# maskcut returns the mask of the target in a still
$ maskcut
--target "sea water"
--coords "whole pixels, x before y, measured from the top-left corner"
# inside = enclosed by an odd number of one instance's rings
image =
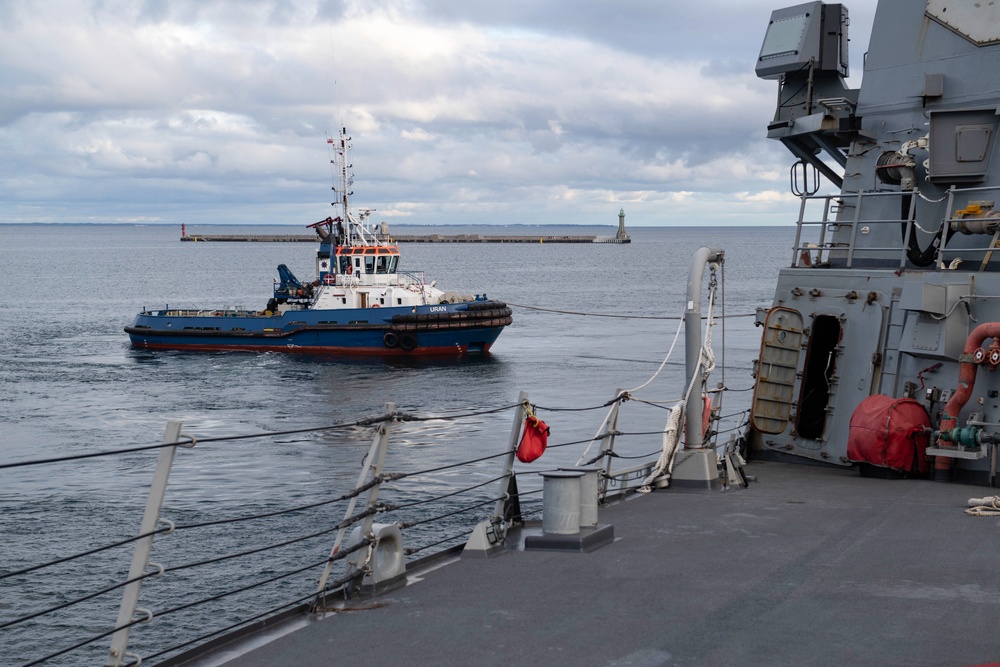
[[[633,228],[631,244],[402,244],[402,270],[423,272],[442,289],[482,295],[512,304],[514,323],[503,332],[487,358],[423,360],[344,359],[290,354],[153,352],[131,349],[123,329],[142,307],[264,308],[280,262],[302,279],[315,277],[315,246],[304,243],[181,243],[176,227],[108,225],[0,225],[0,387],[0,463],[117,449],[160,441],[168,420],[181,420],[184,432],[202,438],[318,427],[376,415],[391,401],[401,410],[420,415],[472,413],[515,404],[522,390],[553,429],[550,443],[584,440],[596,434],[605,409],[571,413],[546,409],[600,407],[620,389],[637,388],[655,372],[669,349],[683,312],[691,257],[701,245],[725,251],[715,314],[728,316],[712,333],[717,368],[709,382],[734,389],[722,411],[732,415],[747,407],[759,337],[751,314],[770,305],[777,271],[790,261],[794,228]],[[138,454],[0,471],[0,574],[121,539],[137,533],[156,453]],[[357,428],[181,450],[163,511],[178,523],[202,521],[239,510],[258,512],[309,502],[333,489],[349,489],[371,440],[371,429]],[[510,436],[511,412],[395,425],[392,466],[406,471],[501,452]],[[121,580],[131,557],[130,548],[0,582],[0,624]],[[116,592],[43,620],[0,629],[0,665],[20,664],[113,627],[121,594]],[[193,636],[210,621],[237,621],[265,604],[250,597],[182,623],[155,623],[132,634],[146,654]],[[656,452],[666,413],[623,406],[619,430],[651,435],[618,439],[617,452]],[[684,390],[683,334],[670,363],[640,395],[652,401],[677,400]],[[181,596],[183,587],[223,590],[241,577],[241,565],[229,565],[207,582],[187,570],[158,585],[161,597]],[[614,234],[614,228],[515,228],[505,229],[397,229],[398,233]],[[79,664],[103,659],[109,639],[48,663]],[[277,535],[310,528],[308,516],[275,519],[259,530]],[[298,228],[204,228],[189,233],[303,233]],[[235,531],[192,542],[188,552],[221,550]],[[579,448],[551,453],[547,465],[575,463]]]

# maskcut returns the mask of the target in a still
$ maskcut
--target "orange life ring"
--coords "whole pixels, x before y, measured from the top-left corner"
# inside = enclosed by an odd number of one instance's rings
[[[332,273],[328,273],[323,277],[323,282],[327,285],[331,285],[335,284],[336,280],[336,275]]]
[[[374,303],[369,307],[374,308],[380,308],[380,305],[376,303]]]

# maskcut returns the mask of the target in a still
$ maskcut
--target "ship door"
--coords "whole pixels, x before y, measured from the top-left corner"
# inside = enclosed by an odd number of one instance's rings
[[[360,308],[368,308],[369,293],[365,292],[359,292],[360,300]]]
[[[815,440],[822,438],[826,422],[828,405],[830,400],[832,383],[836,368],[836,355],[842,333],[841,322],[838,317],[829,315],[817,315],[813,321],[807,347],[796,420],[796,429],[799,436]]]
[[[800,353],[804,336],[802,316],[797,310],[776,306],[769,311],[765,320],[751,410],[750,421],[755,430],[762,433],[778,434],[785,431],[791,415],[794,397],[793,390],[795,384]]]

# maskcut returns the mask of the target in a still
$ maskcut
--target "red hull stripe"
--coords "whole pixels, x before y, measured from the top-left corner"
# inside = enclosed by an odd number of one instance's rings
[[[374,347],[299,346],[276,345],[272,346],[258,345],[253,346],[192,344],[188,345],[175,345],[159,343],[141,343],[137,342],[132,344],[134,348],[149,349],[187,351],[224,351],[296,353],[353,356],[431,356],[462,355],[468,353],[468,345],[460,345],[429,347],[420,347],[410,351],[405,351],[398,348]],[[483,345],[483,353],[488,352],[492,344]]]

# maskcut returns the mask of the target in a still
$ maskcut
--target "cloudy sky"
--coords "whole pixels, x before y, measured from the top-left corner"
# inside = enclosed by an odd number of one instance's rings
[[[790,224],[797,210],[788,191],[789,153],[764,135],[774,109],[777,83],[757,79],[752,72],[771,10],[795,3],[758,0],[248,0],[1,0],[0,10],[0,222],[89,222],[306,224],[329,214],[331,176],[326,138],[344,124],[353,138],[354,203],[395,224],[614,224],[622,207],[630,226],[717,224]],[[858,85],[876,0],[850,1],[852,86]]]

